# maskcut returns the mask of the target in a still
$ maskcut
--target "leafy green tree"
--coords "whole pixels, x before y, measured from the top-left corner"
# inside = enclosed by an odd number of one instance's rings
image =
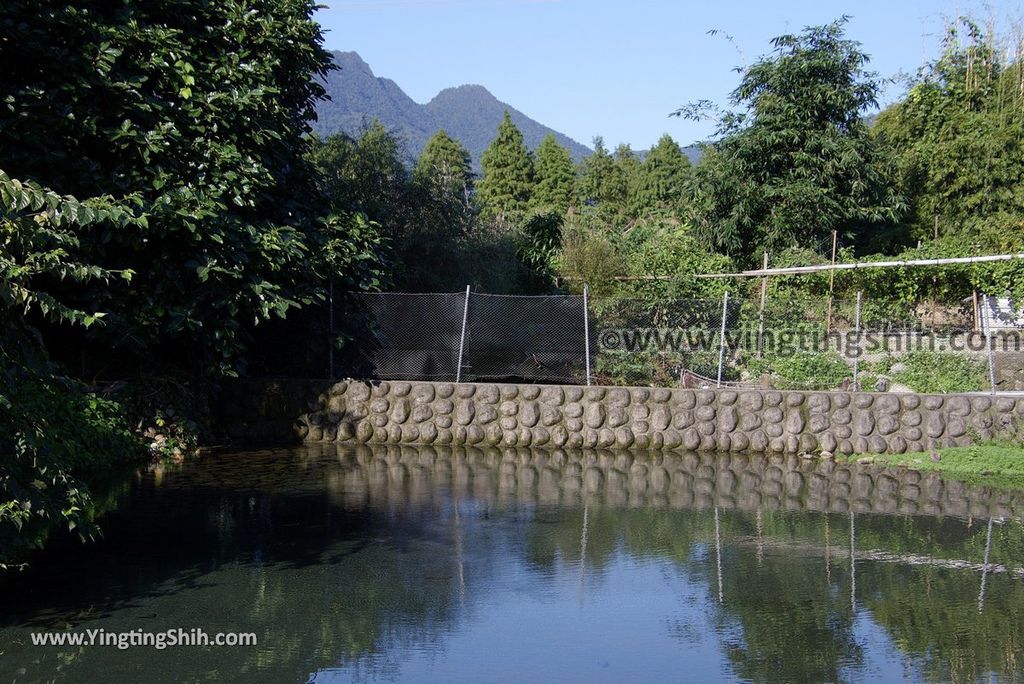
[[[318,274],[322,272],[314,247],[320,227],[318,200],[309,196],[310,169],[302,157],[316,100],[323,92],[319,79],[330,68],[311,0],[267,0],[258,11],[247,1],[106,4],[13,0],[0,5],[0,25],[7,27],[0,48],[0,62],[21,65],[0,83],[0,158],[9,177],[76,196],[88,206],[90,198],[107,196],[132,208],[138,220],[128,226],[100,220],[78,234],[69,259],[109,272],[134,273],[131,288],[97,279],[84,284],[59,283],[55,275],[52,292],[74,310],[106,312],[106,326],[90,328],[88,341],[97,351],[151,363],[157,358],[217,372],[229,371],[252,326],[316,299]]]
[[[627,266],[623,256],[603,231],[596,231],[583,224],[581,220],[577,218],[564,227],[562,245],[557,257],[553,260],[559,274],[574,291],[581,291],[584,284],[589,284],[593,293],[597,296],[613,295],[616,284],[615,279],[625,274]]]
[[[130,207],[109,197],[94,197],[82,203],[70,196],[63,197],[31,181],[21,182],[0,171],[0,264],[0,321],[10,321],[11,317],[28,314],[38,314],[55,323],[78,324],[87,328],[102,319],[104,312],[78,309],[63,302],[50,291],[56,283],[66,280],[81,286],[97,280],[106,283],[121,279],[129,283],[134,272],[130,270],[113,271],[77,259],[81,243],[80,235],[86,234],[97,224],[105,223],[123,229],[139,228],[140,221]]]
[[[549,134],[542,140],[535,153],[535,184],[531,196],[531,206],[535,208],[564,214],[572,204],[574,194],[575,170],[569,151],[558,143],[553,134]]]
[[[413,174],[417,192],[417,206],[413,221],[397,244],[401,283],[406,287],[434,290],[462,288],[466,285],[465,252],[475,246],[477,216],[472,198],[473,182],[469,152],[460,143],[449,136],[442,130],[431,137],[419,159]]]
[[[507,110],[497,130],[497,135],[481,157],[482,176],[477,185],[477,193],[486,211],[503,222],[519,218],[527,209],[533,184],[533,162],[524,141],[522,134],[514,124]]]
[[[681,147],[666,133],[647,154],[639,170],[635,183],[631,186],[630,205],[630,214],[637,216],[658,212],[678,213],[682,209],[685,187],[692,170],[689,160]]]
[[[92,513],[86,479],[139,454],[123,408],[67,378],[58,362],[71,360],[94,381],[186,372],[195,380],[234,373],[253,331],[322,298],[326,278],[333,276],[357,290],[377,276],[373,238],[353,216],[329,213],[304,154],[330,56],[323,50],[313,2],[304,0],[246,0],[109,3],[11,0],[0,4],[0,63],[19,65],[0,81],[0,442],[0,547],[7,539],[9,525],[62,524],[84,530]]]
[[[753,264],[764,248],[774,252],[792,246],[809,246],[826,239],[835,229],[852,239],[877,225],[897,222],[906,205],[896,191],[894,163],[869,133],[862,114],[876,105],[880,82],[875,74],[864,71],[869,58],[854,41],[844,38],[845,18],[824,26],[811,27],[796,35],[783,35],[772,40],[776,51],[744,70],[740,85],[732,92],[731,103],[744,110],[724,114],[719,121],[720,139],[712,145],[694,173],[692,214],[695,231],[709,246]],[[691,106],[675,113],[686,116],[700,116],[701,106]]]
[[[392,133],[380,126],[372,125],[357,139],[337,135],[318,141],[310,155],[318,171],[317,176],[333,212],[346,219],[352,236],[373,235],[376,226],[381,239],[372,246],[387,266],[383,280],[387,287],[408,291],[444,291],[464,288],[467,284],[491,292],[510,293],[522,291],[524,268],[517,256],[519,237],[516,231],[494,230],[489,223],[480,219],[475,200],[466,198],[466,184],[472,183],[463,148],[449,136],[437,136],[434,145],[422,156],[412,174],[404,167],[399,144]],[[432,166],[441,173],[428,172]]]
[[[362,212],[381,225],[386,235],[393,237],[400,233],[409,219],[408,205],[411,201],[411,177],[401,157],[399,141],[381,122],[374,120],[354,139],[342,134],[333,135],[321,141],[315,139],[307,157],[317,169],[317,180],[332,210],[337,211]]]
[[[541,212],[533,215],[528,219],[523,227],[517,252],[519,259],[525,267],[532,290],[543,292],[550,292],[555,274],[554,262],[562,244],[562,230],[564,215],[556,212]]]
[[[897,148],[903,187],[910,201],[909,227],[913,237],[926,239],[938,234],[957,236],[974,235],[991,236],[994,248],[1017,249],[1024,234],[1024,108],[1024,60],[1008,61],[993,36],[986,35],[971,20],[962,18],[949,26],[941,56],[920,71],[903,99],[880,114],[873,130],[880,140]]]

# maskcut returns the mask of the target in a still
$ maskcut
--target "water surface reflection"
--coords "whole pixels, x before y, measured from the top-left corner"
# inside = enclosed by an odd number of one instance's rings
[[[107,538],[91,548],[55,548],[34,559],[34,570],[1,584],[0,673],[6,680],[111,681],[245,680],[250,681],[508,681],[718,680],[724,678],[764,681],[1021,678],[1024,534],[1019,497],[896,472],[853,470],[797,460],[687,454],[644,456],[607,452],[580,453],[323,445],[314,447],[218,454],[176,469],[141,475],[123,505],[106,521]],[[257,633],[259,647],[226,649],[33,648],[28,633],[40,629],[164,630],[179,627]]]

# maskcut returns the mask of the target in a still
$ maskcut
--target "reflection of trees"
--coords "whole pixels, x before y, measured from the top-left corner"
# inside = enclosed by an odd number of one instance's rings
[[[752,681],[840,681],[844,667],[857,667],[863,656],[854,636],[852,611],[848,592],[839,590],[840,581],[828,582],[823,565],[793,553],[771,553],[766,561],[759,563],[755,549],[748,546],[728,546],[723,561],[723,601],[720,617],[721,628],[728,635],[738,626],[738,636],[726,639],[726,650],[737,677]],[[737,527],[736,513],[722,514],[723,528],[728,519]],[[737,524],[745,526],[748,521],[744,520]],[[766,536],[771,537],[773,532],[766,530]]]
[[[510,563],[522,563],[539,578],[577,569],[589,588],[617,558],[668,560],[712,597],[724,651],[737,677],[757,681],[819,681],[851,678],[866,658],[857,643],[849,573],[849,514],[799,510],[800,498],[784,496],[788,511],[757,506],[759,482],[745,479],[751,468],[736,457],[721,469],[694,455],[662,455],[658,460],[612,454],[549,454],[519,450],[421,450],[406,447],[328,448],[217,457],[146,479],[106,524],[108,540],[91,549],[52,554],[22,586],[11,585],[10,622],[50,624],[64,620],[109,631],[201,626],[208,631],[255,631],[261,641],[257,649],[149,651],[137,674],[156,680],[245,677],[278,681],[303,680],[312,672],[341,666],[357,676],[385,677],[399,667],[394,655],[411,644],[440,642],[464,612],[474,610],[488,583]],[[958,559],[981,564],[985,547],[986,520],[856,514],[856,602],[931,679],[975,679],[987,672],[1021,674],[1019,624],[1024,624],[1024,588],[1007,572],[989,575],[983,612],[977,614],[981,575],[973,568],[956,569]],[[95,648],[73,653],[32,649],[23,629],[0,630],[8,662],[28,663],[25,679],[50,677],[56,671],[73,680],[97,681],[129,660],[120,652]],[[990,562],[1018,569],[1024,556],[1024,526],[1010,522],[994,526]],[[718,601],[715,505],[721,546],[721,605]],[[787,482],[796,464],[782,463],[775,481]],[[926,563],[940,558],[945,570]]]
[[[719,518],[723,536],[722,577],[723,600],[718,617],[721,633],[725,635],[726,653],[738,678],[756,681],[837,681],[842,666],[858,662],[860,654],[853,635],[849,594],[826,585],[823,568],[800,555],[772,554],[767,562],[758,563],[755,547],[731,545],[730,539],[747,533],[755,515],[722,511]],[[717,603],[717,587],[714,541],[714,511],[686,512],[604,508],[589,510],[587,564],[599,572],[619,547],[635,558],[660,558],[674,560],[686,574],[702,582]],[[552,565],[556,558],[578,559],[581,515],[531,530],[529,550],[534,561]]]
[[[978,681],[992,673],[1016,682],[1024,673],[1024,642],[1019,629],[1024,622],[1024,588],[1019,577],[989,574],[983,603],[979,606],[979,588],[984,579],[981,573],[956,571],[948,568],[913,567],[890,564],[865,564],[860,567],[858,581],[872,590],[865,593],[864,603],[875,621],[885,628],[902,650],[919,662],[928,680],[957,682]],[[993,555],[1006,552],[998,546],[1000,538],[1012,540],[1016,547],[1021,541],[1021,525],[1019,521],[996,527],[993,536]],[[977,525],[971,539],[985,541],[985,526]],[[980,554],[971,560],[981,560]]]
[[[849,516],[788,512],[720,512],[723,541],[723,601],[718,620],[736,676],[755,681],[834,681],[851,677],[865,657],[855,637],[849,567]],[[1014,625],[1024,623],[1024,589],[1012,573],[990,576],[983,617],[976,615],[981,574],[976,571],[984,558],[985,525],[979,521],[901,516],[857,515],[857,610],[868,609],[876,622],[890,633],[899,649],[921,660],[928,679],[972,681],[989,671],[1012,677],[1021,673],[1022,644]],[[654,557],[675,560],[684,572],[703,582],[710,596],[717,593],[713,555],[714,520],[712,511],[686,512],[605,507],[588,508],[587,566],[598,574],[620,548],[635,558]],[[575,510],[558,521],[548,520],[531,528],[527,549],[532,562],[545,566],[579,559],[582,512]],[[990,562],[1019,569],[1024,531],[1019,521],[996,526]],[[922,586],[931,587],[927,601],[917,601]],[[944,565],[944,570],[928,564],[930,558]],[[758,548],[767,551],[767,558],[759,561]],[[992,591],[1001,597],[992,602]]]
[[[277,495],[272,474],[298,465],[284,462],[280,468],[260,469],[259,478],[225,483],[222,490],[183,487],[168,473],[162,486],[145,485],[136,491],[130,504],[106,523],[108,541],[92,549],[72,549],[66,558],[52,557],[21,585],[7,586],[4,596],[21,597],[6,605],[20,620],[33,619],[33,627],[104,628],[107,632],[200,627],[207,631],[255,631],[261,644],[256,648],[146,650],[144,658],[108,648],[33,649],[26,630],[3,629],[4,660],[26,665],[25,681],[62,677],[75,681],[104,681],[131,660],[141,681],[191,681],[242,678],[272,681],[305,681],[312,670],[349,665],[369,674],[390,668],[386,655],[397,645],[436,641],[449,629],[456,610],[457,579],[453,558],[447,553],[450,511],[433,520],[412,508],[387,512],[340,507],[320,482],[318,495],[298,486],[296,496]],[[133,524],[135,516],[153,523],[145,530]],[[78,606],[94,606],[82,614]]]

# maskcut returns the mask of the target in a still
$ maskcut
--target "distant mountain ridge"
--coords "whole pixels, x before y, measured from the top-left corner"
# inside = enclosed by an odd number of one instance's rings
[[[554,134],[558,142],[568,149],[575,162],[592,153],[589,148],[561,133],[543,125],[495,97],[484,86],[466,85],[444,89],[425,105],[415,102],[392,80],[376,76],[368,64],[355,52],[337,52],[332,53],[339,68],[329,73],[325,80],[325,88],[332,99],[319,102],[317,109],[318,120],[312,123],[314,131],[323,136],[335,133],[356,134],[375,118],[402,139],[410,160],[418,157],[430,136],[442,128],[470,151],[474,167],[478,169],[482,153],[494,138],[504,111],[508,110],[514,123],[523,134],[527,147],[534,150],[547,134]]]

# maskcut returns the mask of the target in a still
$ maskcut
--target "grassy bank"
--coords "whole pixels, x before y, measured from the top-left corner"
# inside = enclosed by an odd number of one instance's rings
[[[1024,489],[1024,445],[1000,443],[992,443],[974,446],[945,448],[937,451],[911,454],[878,454],[869,456],[875,464],[914,469],[924,472],[938,472],[945,478],[952,479],[975,485],[989,486],[1004,489]],[[845,459],[854,462],[865,457],[860,454]]]

